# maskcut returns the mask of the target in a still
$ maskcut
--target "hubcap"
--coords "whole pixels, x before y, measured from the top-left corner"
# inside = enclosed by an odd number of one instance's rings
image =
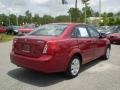
[[[80,65],[79,58],[78,60],[77,58],[73,60],[71,64],[71,71],[72,75],[77,75],[79,71],[80,67]]]
[[[109,58],[110,56],[110,49],[108,48],[106,52],[106,57]]]

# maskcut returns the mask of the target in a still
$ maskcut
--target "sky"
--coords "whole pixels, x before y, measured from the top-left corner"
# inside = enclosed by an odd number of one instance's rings
[[[56,16],[61,15],[65,15],[69,14],[66,12],[70,9],[69,8],[76,6],[73,4],[75,4],[75,0],[67,0],[68,2],[68,4],[66,5],[62,5],[61,0],[0,0],[0,13],[4,13],[8,15],[10,13],[11,15],[11,13],[19,15],[24,15],[26,10],[30,10],[33,14],[39,14],[41,16],[46,15],[44,14],[49,15]],[[102,8],[101,11],[104,12],[116,12],[120,11],[120,0],[101,0],[102,4]],[[90,0],[89,3],[89,4],[92,8],[93,10],[98,11],[99,9],[99,0]],[[81,1],[82,0],[78,0],[78,8],[81,9],[83,8],[81,7],[85,7],[84,6]]]

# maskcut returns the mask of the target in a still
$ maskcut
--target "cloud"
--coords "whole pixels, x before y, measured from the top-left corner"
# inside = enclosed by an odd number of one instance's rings
[[[3,13],[8,14],[9,12],[12,13],[16,13],[24,15],[24,14],[26,10],[30,10],[33,14],[37,13],[42,16],[42,15],[46,14],[54,16],[60,15],[64,15],[68,14],[67,12],[70,7],[75,7],[75,0],[66,0],[68,1],[68,5],[62,5],[61,0],[0,0],[0,12]],[[119,7],[120,1],[120,0],[101,0],[102,2],[102,12],[116,12],[120,11],[120,5]],[[100,10],[99,9],[99,0],[90,0],[89,5],[96,11]],[[83,5],[81,1],[82,0],[78,0],[78,8],[81,9],[82,9]]]
[[[104,12],[116,12],[120,11],[120,5],[119,7],[120,1],[120,0],[101,0],[101,11]],[[96,11],[99,11],[99,0],[91,0],[90,2],[90,6]]]
[[[39,4],[43,4],[48,2],[50,0],[30,0],[31,3]]]

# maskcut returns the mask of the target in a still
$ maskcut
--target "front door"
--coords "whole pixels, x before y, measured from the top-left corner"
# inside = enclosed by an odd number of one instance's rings
[[[94,59],[94,53],[95,43],[95,39],[91,38],[85,26],[78,26],[77,28],[78,32],[77,35],[79,48],[82,52],[83,58],[83,63],[86,63]]]
[[[98,31],[92,27],[91,26],[87,26],[88,31],[92,39],[93,38],[95,41],[94,47],[95,45],[94,52],[95,52],[94,55],[94,59],[95,59],[101,56],[105,53],[106,43],[105,44],[106,40],[103,39],[105,38],[100,38],[100,35]]]

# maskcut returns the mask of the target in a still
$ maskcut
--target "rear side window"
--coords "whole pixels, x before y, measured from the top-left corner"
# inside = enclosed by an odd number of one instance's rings
[[[75,37],[73,38],[78,37],[84,37],[82,38],[86,37],[90,37],[88,32],[86,28],[86,27],[81,26],[77,26],[73,31],[72,33],[72,37]]]
[[[36,28],[38,29],[34,31],[29,34],[29,35],[38,36],[57,36],[61,35],[66,28],[67,28],[67,24],[48,24],[50,25],[45,25],[38,28]]]
[[[88,31],[87,31],[85,27],[79,27],[78,29],[80,34],[79,37],[89,37]]]

